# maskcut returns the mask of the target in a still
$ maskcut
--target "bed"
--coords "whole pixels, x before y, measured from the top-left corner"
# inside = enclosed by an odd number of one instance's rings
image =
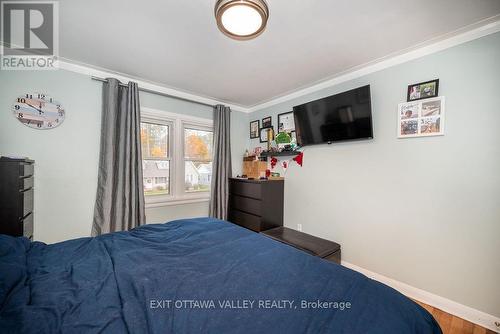
[[[127,232],[119,232],[92,238],[82,238],[49,245],[24,238],[16,238],[0,235],[0,332],[13,333],[317,333],[441,333],[439,326],[428,312],[398,292],[359,273],[311,255],[227,222],[209,218],[197,218],[143,226]]]

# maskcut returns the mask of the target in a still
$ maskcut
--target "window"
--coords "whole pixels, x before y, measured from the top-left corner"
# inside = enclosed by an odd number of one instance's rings
[[[166,184],[168,179],[167,177],[156,177],[155,180],[156,183],[164,183]]]
[[[164,195],[170,193],[170,186],[169,182],[170,176],[169,138],[169,125],[157,124],[146,122],[141,122],[141,145],[143,160],[143,178],[144,192],[146,196],[153,195]]]
[[[143,160],[143,177],[144,191],[147,207],[159,206],[172,204],[189,203],[208,200],[212,173],[213,135],[212,121],[199,118],[142,108],[141,131],[141,145]]]
[[[184,131],[184,136],[185,184],[185,192],[201,192],[210,190],[210,186],[212,171],[213,137],[213,132],[195,129],[185,128]]]

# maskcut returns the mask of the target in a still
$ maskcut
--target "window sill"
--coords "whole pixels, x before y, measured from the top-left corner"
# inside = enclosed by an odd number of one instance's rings
[[[160,196],[157,198],[151,198],[145,197],[145,209],[159,207],[180,205],[198,203],[209,202],[210,198],[209,194],[197,195],[190,196],[175,197],[167,196]]]

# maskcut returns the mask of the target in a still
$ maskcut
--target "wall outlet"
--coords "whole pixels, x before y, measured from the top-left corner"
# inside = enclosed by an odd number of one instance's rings
[[[302,231],[302,224],[297,224],[297,229],[298,231]]]

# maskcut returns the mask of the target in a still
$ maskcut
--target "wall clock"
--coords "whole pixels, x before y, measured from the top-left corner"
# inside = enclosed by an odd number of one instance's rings
[[[51,129],[57,127],[64,121],[65,115],[65,111],[60,102],[57,101],[51,97],[44,94],[36,93],[28,93],[17,98],[13,105],[14,116],[23,124],[32,128],[39,129]]]

